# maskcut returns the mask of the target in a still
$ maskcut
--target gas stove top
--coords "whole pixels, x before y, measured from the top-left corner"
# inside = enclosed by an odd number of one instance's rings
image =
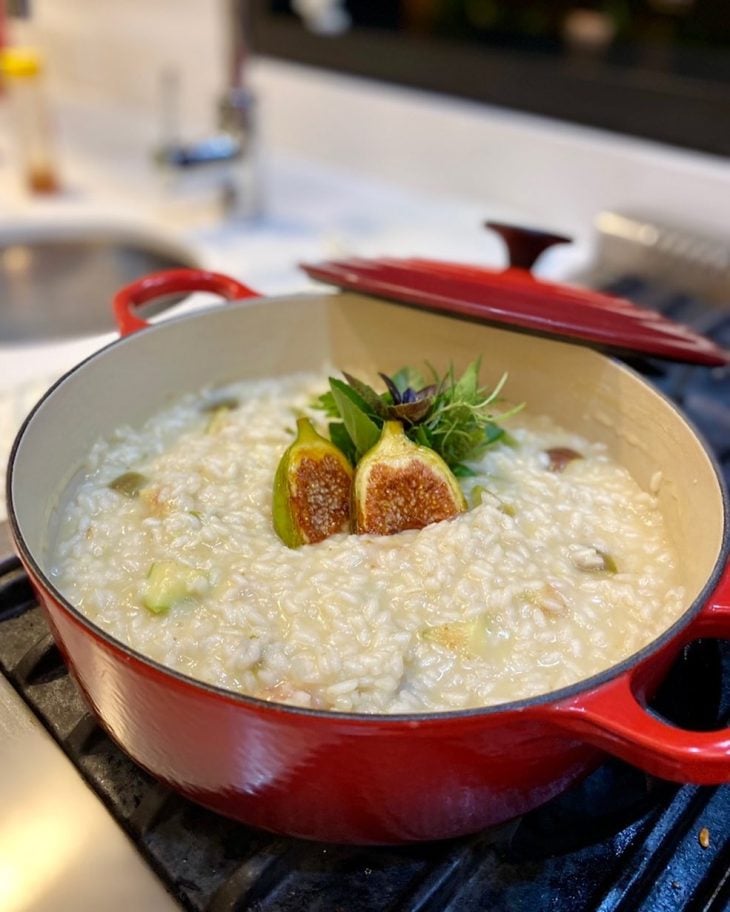
[[[459,840],[400,848],[361,848],[311,843],[279,837],[232,822],[194,805],[160,785],[124,755],[97,725],[67,672],[17,559],[10,556],[0,562],[0,670],[134,843],[177,905],[188,911],[300,912],[473,912],[542,912],[655,912],[659,910],[718,912],[730,908],[730,787],[677,786],[651,777],[621,762],[609,759],[589,778],[536,811],[496,829]],[[652,705],[655,711],[688,728],[713,729],[730,716],[730,642],[693,642],[680,656]],[[698,368],[643,359],[632,364],[681,405],[708,440],[730,484],[730,370]],[[608,289],[691,323],[725,346],[730,346],[730,312],[626,277]],[[118,898],[110,894],[107,908],[115,908]]]

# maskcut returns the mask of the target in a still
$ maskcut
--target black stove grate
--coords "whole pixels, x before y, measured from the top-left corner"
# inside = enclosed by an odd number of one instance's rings
[[[17,559],[0,561],[0,667],[132,839],[183,909],[199,912],[522,912],[724,912],[730,908],[730,787],[677,786],[651,777],[620,761],[607,760],[593,775],[541,808],[499,828],[462,839],[400,848],[362,848],[312,843],[276,836],[232,822],[197,806],[162,787],[121,752],[96,724],[67,672]],[[653,705],[657,712],[688,727],[709,729],[730,718],[730,642],[709,641],[690,644],[679,658]],[[676,366],[651,359],[631,362],[683,406],[712,445],[730,484],[730,370]],[[626,279],[610,289],[692,323],[730,347],[730,311],[709,311],[689,298],[645,287],[638,279]]]

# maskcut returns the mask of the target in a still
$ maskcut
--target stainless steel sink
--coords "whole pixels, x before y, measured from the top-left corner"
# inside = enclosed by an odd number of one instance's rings
[[[115,328],[111,312],[111,301],[115,291],[123,285],[147,273],[168,268],[198,266],[198,260],[189,249],[167,238],[135,229],[86,224],[75,226],[33,225],[19,228],[15,226],[0,227],[0,343],[18,344],[105,333]],[[179,301],[178,297],[158,302],[144,312],[148,315],[164,309]]]

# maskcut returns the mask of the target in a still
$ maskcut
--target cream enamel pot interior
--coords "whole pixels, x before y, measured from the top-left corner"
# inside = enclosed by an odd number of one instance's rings
[[[606,750],[663,777],[702,783],[730,781],[730,731],[684,732],[646,710],[646,701],[683,645],[701,636],[727,636],[730,631],[730,574],[724,573],[727,549],[727,506],[718,472],[704,445],[676,408],[627,367],[586,348],[348,293],[316,294],[240,302],[165,321],[120,339],[75,368],[46,394],[20,430],[11,459],[7,486],[13,536],[60,647],[94,712],[114,739],[143,767],[184,794],[218,811],[257,826],[304,837],[359,843],[394,843],[454,836],[503,821],[542,803],[599,763]],[[554,414],[561,423],[605,444],[646,490],[660,471],[659,501],[682,561],[682,577],[688,593],[686,613],[650,646],[602,674],[556,693],[490,709],[408,716],[366,716],[303,710],[221,691],[164,668],[114,640],[88,620],[55,589],[48,567],[48,542],[76,474],[94,440],[122,424],[138,425],[181,393],[212,383],[318,369],[325,363],[357,371],[393,370],[405,363],[464,364],[481,353],[487,378],[509,371],[510,397],[528,402],[531,411]],[[250,294],[242,285],[209,274],[180,272],[150,279],[143,294],[125,295],[119,309],[165,290],[215,289],[232,299]],[[142,322],[126,315],[125,329],[141,328]]]

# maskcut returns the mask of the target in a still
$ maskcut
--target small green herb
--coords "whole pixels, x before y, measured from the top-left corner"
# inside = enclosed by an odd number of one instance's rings
[[[314,399],[312,403],[312,408],[323,411],[327,417],[335,418],[339,418],[340,414],[332,392],[333,391],[329,390]]]
[[[469,364],[461,376],[457,377],[452,365],[442,377],[431,366],[432,383],[426,384],[421,373],[410,367],[404,367],[391,376],[380,374],[387,390],[380,394],[362,380],[345,373],[345,381],[330,377],[330,390],[312,402],[314,408],[324,411],[327,417],[340,419],[330,424],[330,438],[354,463],[377,442],[384,423],[389,420],[400,421],[412,441],[435,450],[456,474],[465,477],[475,474],[464,461],[479,458],[488,447],[499,441],[514,446],[514,440],[496,421],[520,410],[521,405],[506,413],[496,414],[493,408],[498,400],[507,377],[506,373],[491,391],[479,384],[480,358]]]
[[[441,381],[433,406],[424,422],[432,441],[432,445],[442,456],[449,465],[457,464],[469,459],[479,458],[488,447],[499,440],[505,432],[495,421],[496,417],[504,418],[515,413],[521,406],[498,416],[492,411],[492,406],[498,399],[507,378],[505,373],[491,392],[479,385],[480,358],[468,365],[462,377],[457,379],[452,366]]]

